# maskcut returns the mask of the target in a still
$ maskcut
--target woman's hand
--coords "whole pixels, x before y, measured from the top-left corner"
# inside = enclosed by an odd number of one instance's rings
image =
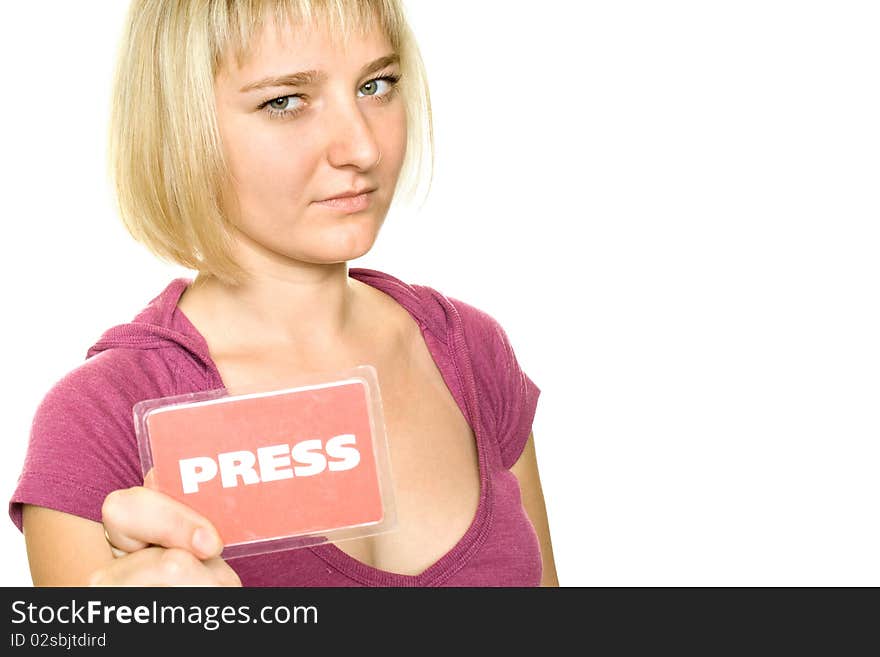
[[[92,574],[89,584],[93,586],[242,586],[239,577],[219,555],[223,547],[218,532],[208,520],[190,508],[169,496],[147,487],[151,471],[144,485],[115,491],[106,497],[102,509],[102,518],[106,538],[116,559]]]

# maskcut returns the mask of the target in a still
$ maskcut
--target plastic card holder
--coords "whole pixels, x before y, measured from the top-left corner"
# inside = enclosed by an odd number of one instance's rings
[[[290,379],[283,388],[254,385],[233,390],[219,389],[140,401],[132,408],[143,474],[153,471],[149,485],[193,508],[214,524],[224,543],[223,559],[309,546],[389,532],[397,528],[390,461],[377,374],[373,365],[363,365],[347,370]]]

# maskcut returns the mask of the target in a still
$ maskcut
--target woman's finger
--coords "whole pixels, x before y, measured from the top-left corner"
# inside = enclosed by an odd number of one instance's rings
[[[110,548],[111,552],[115,558],[121,558],[129,553],[124,551],[118,548],[113,544],[107,529],[108,528],[104,527],[104,536],[107,543]]]
[[[237,577],[226,564],[204,563],[187,550],[172,548],[148,547],[115,560],[93,575],[90,586],[232,586]],[[216,559],[211,561],[223,561]]]
[[[219,555],[223,547],[219,534],[209,521],[192,509],[167,495],[146,487],[140,486],[114,491],[106,497],[102,507],[102,518],[108,543],[118,551],[132,553],[151,545],[188,550],[201,559],[208,559]]]
[[[242,583],[236,572],[230,567],[226,561],[219,557],[216,557],[202,562],[212,573],[214,578],[217,582],[217,586],[236,587],[241,587]]]

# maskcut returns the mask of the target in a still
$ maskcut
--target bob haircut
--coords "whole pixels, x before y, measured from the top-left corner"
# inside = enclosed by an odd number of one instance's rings
[[[254,39],[259,36],[268,18],[274,19],[277,30],[320,22],[342,43],[379,25],[400,58],[400,93],[406,109],[407,133],[406,154],[396,190],[404,189],[408,201],[414,197],[424,167],[428,168],[426,196],[433,176],[434,139],[427,76],[421,56],[399,0],[132,0],[119,44],[114,75],[108,139],[108,174],[122,221],[132,237],[161,259],[238,286],[247,274],[235,261],[231,253],[233,220],[223,191],[233,189],[231,172],[224,157],[216,114],[214,83],[230,52],[240,66],[246,61]],[[192,107],[213,108],[209,111],[190,112]]]

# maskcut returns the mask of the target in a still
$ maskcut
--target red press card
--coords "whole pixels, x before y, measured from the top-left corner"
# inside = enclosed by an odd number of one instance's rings
[[[148,409],[140,408],[142,460],[153,467],[153,486],[198,511],[215,524],[226,546],[256,543],[295,536],[320,535],[343,528],[368,527],[384,521],[382,477],[384,439],[381,421],[381,407],[371,400],[370,387],[364,380],[350,378],[330,383],[159,406],[152,399]]]

